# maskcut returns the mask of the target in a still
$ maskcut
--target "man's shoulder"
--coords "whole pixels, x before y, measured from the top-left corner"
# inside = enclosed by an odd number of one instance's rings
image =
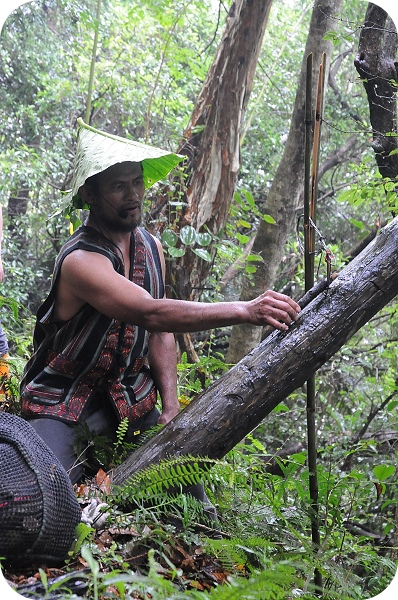
[[[64,263],[67,258],[69,265],[79,261],[83,255],[86,261],[93,262],[98,255],[106,258],[113,264],[113,269],[119,271],[123,266],[123,262],[120,254],[120,250],[108,239],[94,229],[89,227],[81,226],[66,241],[63,245],[57,257],[55,271],[57,271]]]
[[[88,226],[82,225],[67,239],[61,248],[59,255],[64,255],[74,250],[80,249],[103,254],[118,254],[118,250],[114,243],[96,230]]]

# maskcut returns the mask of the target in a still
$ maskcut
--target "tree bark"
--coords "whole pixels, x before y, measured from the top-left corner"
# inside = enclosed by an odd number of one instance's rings
[[[188,204],[179,221],[179,227],[189,224],[199,231],[206,227],[215,234],[222,230],[226,223],[240,167],[240,135],[241,127],[252,88],[255,70],[267,22],[272,0],[235,0],[228,15],[225,30],[214,61],[208,73],[189,123],[184,133],[184,141],[177,151],[188,156],[186,171],[189,175],[184,201]],[[167,274],[167,283],[176,298],[195,300],[199,298],[210,270],[211,264],[198,257],[188,248],[185,255],[173,263]]]
[[[372,145],[379,170],[383,177],[397,178],[398,173],[398,153],[390,156],[390,152],[398,147],[397,128],[397,106],[396,95],[398,79],[396,57],[398,45],[397,33],[393,21],[383,9],[376,5],[369,3],[366,14],[364,26],[361,32],[357,54],[354,61],[355,66],[363,81],[368,99],[373,136]]]
[[[257,271],[253,277],[254,285],[246,286],[242,291],[241,300],[248,300],[273,287],[277,270],[282,258],[286,241],[292,227],[304,182],[305,97],[306,69],[307,56],[312,52],[314,68],[312,98],[315,94],[319,67],[323,51],[327,53],[327,72],[329,66],[332,43],[323,39],[327,31],[336,29],[337,17],[341,10],[342,0],[326,0],[322,2],[315,2],[312,14],[306,46],[304,53],[289,133],[281,161],[275,174],[269,193],[265,211],[275,219],[275,225],[262,221],[259,226],[253,248],[253,253],[261,256],[264,260],[257,265]],[[237,325],[233,329],[226,361],[234,364],[258,344],[261,338],[261,332],[255,327]]]
[[[15,220],[27,213],[29,198],[29,189],[25,188],[21,188],[15,196],[10,196],[8,200],[7,214],[8,218],[8,228],[10,235],[14,240],[18,247],[22,249],[26,247],[27,240],[24,231],[21,231],[21,228],[15,226]]]
[[[262,421],[278,404],[299,387],[348,341],[351,337],[398,293],[398,217],[385,227],[367,248],[349,264],[331,284],[327,291],[319,295],[304,308],[298,321],[286,332],[275,331],[247,356],[209,388],[201,394],[157,435],[131,455],[113,472],[113,483],[120,486],[134,473],[166,458],[179,455],[207,456],[211,458],[221,458]]]

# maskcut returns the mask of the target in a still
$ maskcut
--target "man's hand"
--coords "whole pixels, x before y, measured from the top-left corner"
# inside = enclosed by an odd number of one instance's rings
[[[255,325],[263,325],[267,324],[285,332],[293,322],[297,320],[300,307],[293,299],[283,294],[268,290],[260,296],[251,301],[247,302],[247,308],[249,312],[248,322]]]
[[[164,425],[171,421],[179,412],[180,411],[180,407],[178,401],[177,401],[176,405],[170,406],[168,405],[166,409],[164,409],[158,419],[157,423],[159,424],[163,424]]]

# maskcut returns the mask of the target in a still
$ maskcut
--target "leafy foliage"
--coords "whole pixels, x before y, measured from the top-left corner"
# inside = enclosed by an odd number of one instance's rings
[[[270,457],[260,439],[252,435],[230,453],[224,461],[210,461],[205,458],[183,457],[166,461],[137,475],[114,494],[103,498],[108,501],[108,527],[98,532],[82,524],[68,564],[71,591],[78,566],[85,568],[78,577],[87,587],[86,597],[101,598],[112,590],[116,598],[144,597],[149,592],[155,598],[272,598],[301,597],[312,600],[316,595],[312,582],[313,566],[321,568],[325,581],[324,597],[330,600],[371,597],[384,589],[391,579],[395,564],[386,555],[388,536],[370,537],[371,533],[354,515],[356,508],[367,503],[375,485],[356,468],[343,472],[338,468],[354,451],[336,447],[321,448],[322,465],[319,470],[323,539],[320,551],[314,552],[309,539],[310,509],[307,481],[306,452],[301,452],[281,462],[283,475],[266,472]],[[202,524],[197,501],[171,491],[172,486],[190,483],[199,479],[205,481],[208,493],[218,508],[221,536],[215,539],[207,536],[212,530]],[[381,466],[375,474],[387,483],[393,476],[392,469]],[[214,586],[205,574],[210,568],[221,585]],[[46,580],[46,589],[55,591],[58,583]],[[68,578],[63,580],[63,590],[68,589]],[[327,461],[331,455],[336,466]],[[134,512],[125,513],[129,505]],[[357,448],[354,452],[360,454],[363,449]]]
[[[200,483],[203,477],[217,461],[202,457],[179,456],[162,462],[158,465],[151,465],[146,469],[140,471],[131,477],[122,489],[114,491],[112,500],[119,504],[133,500],[135,502],[145,502],[159,501],[165,493],[171,493],[176,490],[179,491],[184,487],[194,485]]]

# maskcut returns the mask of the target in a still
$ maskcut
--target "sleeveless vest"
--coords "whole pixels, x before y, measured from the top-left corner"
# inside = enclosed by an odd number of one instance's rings
[[[77,249],[100,253],[108,258],[117,272],[125,276],[122,256],[118,247],[91,227],[82,225],[62,247],[55,264],[53,282],[49,295],[39,309],[34,334],[34,353],[26,366],[21,385],[21,403],[23,416],[30,418],[45,416],[71,423],[77,423],[89,400],[99,395],[107,397],[112,403],[120,419],[127,417],[131,422],[143,416],[155,406],[157,397],[156,389],[146,362],[149,334],[146,330],[140,327],[109,318],[86,303],[69,321],[56,322],[52,320],[56,287],[62,262],[69,253]],[[129,279],[146,290],[155,298],[162,298],[165,293],[158,250],[152,236],[142,228],[136,228],[131,235],[131,266]]]

